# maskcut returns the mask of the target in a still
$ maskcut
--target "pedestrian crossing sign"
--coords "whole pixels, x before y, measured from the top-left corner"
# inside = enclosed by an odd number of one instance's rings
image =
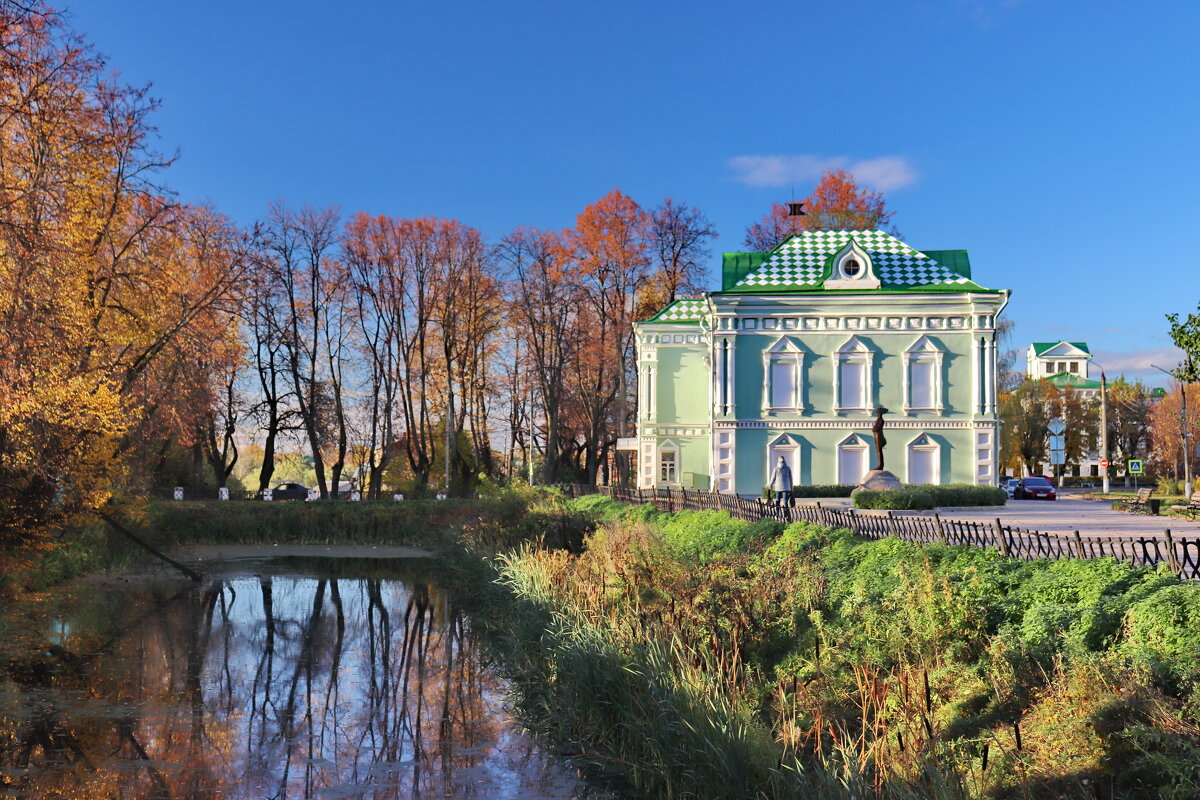
[[[1143,474],[1143,460],[1139,459],[1130,459],[1128,462],[1128,472],[1131,474]]]

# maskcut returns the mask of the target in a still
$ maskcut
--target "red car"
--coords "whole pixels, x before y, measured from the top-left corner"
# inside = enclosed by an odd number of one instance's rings
[[[1019,479],[1013,493],[1014,499],[1039,499],[1056,500],[1056,489],[1050,481],[1043,477],[1028,477]]]

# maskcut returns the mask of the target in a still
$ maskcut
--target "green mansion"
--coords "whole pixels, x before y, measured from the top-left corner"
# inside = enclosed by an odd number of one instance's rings
[[[638,383],[637,478],[639,487],[681,487],[759,496],[778,457],[787,459],[797,484],[854,484],[876,466],[871,429],[876,406],[888,407],[884,466],[906,484],[996,483],[998,442],[996,321],[1009,299],[1009,291],[985,289],[973,281],[966,250],[918,251],[884,231],[814,231],[797,234],[767,253],[725,253],[721,289],[697,299],[678,300],[636,327]]]

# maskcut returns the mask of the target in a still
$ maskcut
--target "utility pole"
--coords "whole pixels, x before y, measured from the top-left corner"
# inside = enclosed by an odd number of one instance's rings
[[[1105,371],[1101,367],[1101,387],[1100,432],[1100,456],[1103,467],[1102,491],[1106,496],[1110,490],[1109,463],[1107,417],[1107,388]]]

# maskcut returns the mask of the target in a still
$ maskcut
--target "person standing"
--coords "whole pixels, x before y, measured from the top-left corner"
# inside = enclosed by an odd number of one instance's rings
[[[790,506],[790,497],[793,487],[793,480],[791,470],[784,457],[781,454],[771,476],[770,485],[774,495],[775,506]]]

